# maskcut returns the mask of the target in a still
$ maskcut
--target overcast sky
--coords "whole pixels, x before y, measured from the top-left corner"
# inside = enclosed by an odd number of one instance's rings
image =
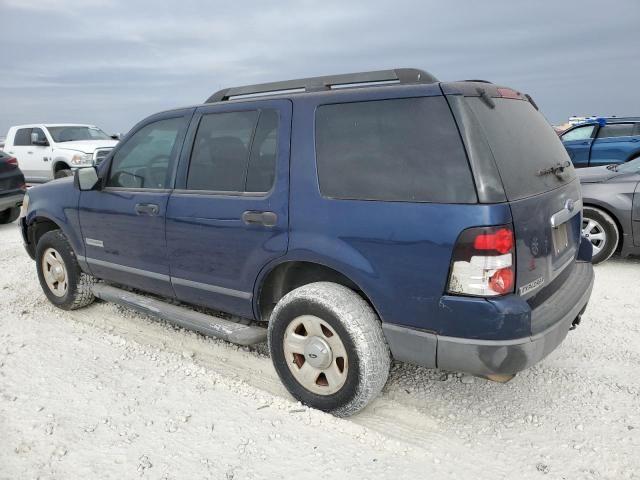
[[[0,137],[14,124],[37,122],[78,122],[95,124],[110,132],[123,132],[149,114],[168,108],[200,103],[218,89],[229,86],[318,75],[399,67],[417,67],[429,71],[442,80],[474,78],[486,79],[530,93],[550,121],[562,123],[572,114],[640,115],[640,0],[583,1],[429,1],[369,0],[360,2],[304,1],[226,1],[184,0],[170,3],[157,0],[0,0]]]

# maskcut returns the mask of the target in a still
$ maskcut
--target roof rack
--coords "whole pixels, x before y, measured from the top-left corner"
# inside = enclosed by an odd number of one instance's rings
[[[210,96],[205,103],[211,103],[229,100],[233,98],[249,96],[272,95],[284,93],[302,93],[327,90],[352,86],[362,86],[392,84],[433,83],[438,81],[433,75],[420,69],[406,68],[396,68],[398,69],[364,72],[315,77],[293,80],[275,82],[222,89]]]

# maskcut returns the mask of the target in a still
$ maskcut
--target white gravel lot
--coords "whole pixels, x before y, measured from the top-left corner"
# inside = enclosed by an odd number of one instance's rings
[[[545,361],[503,385],[441,371],[396,364],[383,395],[362,413],[349,419],[337,419],[294,403],[279,382],[264,349],[244,349],[175,328],[112,304],[101,303],[70,313],[51,307],[40,290],[32,260],[24,252],[16,223],[0,227],[0,479],[59,478],[245,479],[388,478],[532,478],[601,479],[640,478],[640,261],[614,259],[596,268],[596,287],[581,326]]]

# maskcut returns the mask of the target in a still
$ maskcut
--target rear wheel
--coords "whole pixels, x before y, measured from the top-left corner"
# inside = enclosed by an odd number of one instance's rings
[[[95,278],[82,272],[72,249],[63,233],[57,229],[44,234],[37,243],[36,250],[36,263],[39,280],[42,288],[49,301],[58,307],[67,310],[72,310],[83,307],[93,302],[94,298],[92,287]]]
[[[11,223],[16,220],[19,216],[20,212],[20,208],[10,208],[0,212],[0,224],[4,224]]]
[[[619,233],[617,225],[611,216],[602,210],[592,207],[585,207],[583,213],[582,232],[583,236],[591,242],[593,250],[592,263],[596,264],[603,262],[611,257],[617,248],[619,241]]]
[[[390,365],[390,353],[384,337],[379,319],[368,303],[352,290],[341,285],[328,282],[317,282],[300,287],[285,295],[277,304],[270,319],[268,340],[272,361],[281,380],[287,389],[296,399],[309,406],[340,416],[348,416],[362,409],[379,394],[387,381]]]

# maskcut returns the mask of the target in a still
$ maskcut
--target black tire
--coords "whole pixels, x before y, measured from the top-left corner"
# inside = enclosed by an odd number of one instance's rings
[[[618,246],[620,236],[617,224],[613,218],[607,213],[595,207],[585,207],[583,211],[583,220],[582,231],[583,235],[591,241],[594,248],[594,253],[592,257],[592,263],[596,264],[604,262],[614,254]],[[593,235],[599,235],[596,240]]]
[[[39,240],[36,247],[36,264],[39,281],[44,292],[50,302],[61,309],[68,310],[74,310],[88,305],[94,301],[94,297],[92,287],[95,281],[93,277],[82,272],[78,263],[76,256],[64,234],[59,230],[54,230],[44,234]],[[60,296],[55,294],[45,278],[43,256],[52,249],[64,265],[66,286],[66,292]]]
[[[292,396],[306,405],[339,416],[349,416],[362,409],[381,392],[388,378],[391,360],[389,350],[381,326],[380,320],[369,304],[354,291],[341,285],[328,282],[317,282],[300,287],[285,295],[277,304],[271,316],[268,331],[269,347],[273,364],[282,382]],[[344,383],[335,393],[321,394],[313,392],[297,380],[292,371],[298,360],[292,355],[290,359],[285,352],[285,337],[288,328],[305,315],[321,320],[323,333],[327,325],[336,334],[346,353],[346,368],[342,359],[343,369],[347,368]],[[331,354],[331,363],[336,362],[340,360]],[[302,362],[310,360],[304,353]],[[318,383],[321,377],[317,377],[314,383]]]
[[[54,174],[54,178],[57,179],[66,177],[74,175],[73,174],[73,172],[69,169],[63,169],[56,171]]]
[[[18,218],[20,214],[20,208],[16,207],[14,208],[10,208],[0,212],[0,224],[6,224],[14,222]]]

